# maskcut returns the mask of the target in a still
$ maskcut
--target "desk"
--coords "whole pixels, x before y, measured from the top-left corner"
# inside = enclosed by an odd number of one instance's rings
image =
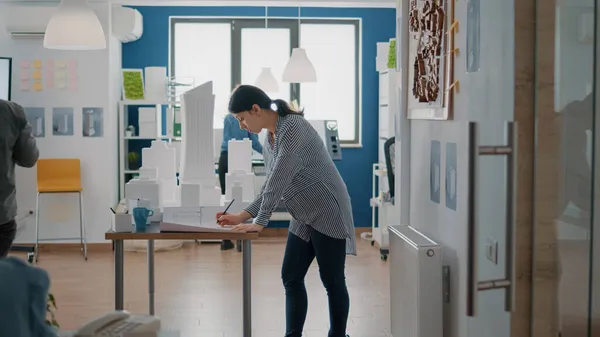
[[[115,271],[115,310],[124,310],[124,240],[147,240],[148,244],[147,249],[148,273],[148,296],[149,314],[153,316],[155,312],[154,299],[155,282],[154,259],[154,240],[238,240],[242,241],[242,273],[243,329],[243,337],[251,337],[252,332],[251,321],[251,244],[253,240],[258,238],[258,233],[217,232],[213,233],[199,233],[195,232],[175,233],[161,233],[159,223],[153,223],[147,226],[145,232],[117,233],[110,229],[105,234],[105,239],[114,241]]]

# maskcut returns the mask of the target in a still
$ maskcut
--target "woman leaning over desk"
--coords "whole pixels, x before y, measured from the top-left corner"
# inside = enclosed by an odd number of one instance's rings
[[[243,84],[231,95],[229,109],[239,122],[242,129],[258,134],[263,128],[270,131],[262,150],[272,161],[264,184],[259,195],[245,210],[238,214],[217,214],[217,222],[223,226],[234,226],[232,230],[260,232],[266,227],[273,212],[282,198],[292,218],[282,265],[282,277],[286,298],[286,337],[301,337],[307,313],[307,296],[304,279],[310,265],[315,257],[319,266],[320,277],[327,291],[329,303],[330,323],[329,337],[345,337],[349,308],[349,297],[345,280],[345,254],[357,255],[351,204],[347,189],[322,140],[310,123],[304,119],[302,112],[293,111],[285,101],[277,99],[273,101],[259,88]],[[241,224],[251,218],[255,218],[252,224]]]

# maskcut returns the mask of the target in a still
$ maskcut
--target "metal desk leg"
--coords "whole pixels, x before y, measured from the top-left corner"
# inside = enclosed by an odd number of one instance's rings
[[[243,298],[243,337],[252,337],[252,329],[251,286],[251,240],[243,240],[242,259],[242,276]]]
[[[114,248],[115,284],[115,310],[124,310],[124,245],[123,240],[114,240]]]
[[[154,256],[154,240],[148,240],[147,245],[147,252],[148,274],[148,296],[149,314],[154,316],[155,312],[155,303],[154,299],[155,289],[155,272],[154,267],[155,269]]]

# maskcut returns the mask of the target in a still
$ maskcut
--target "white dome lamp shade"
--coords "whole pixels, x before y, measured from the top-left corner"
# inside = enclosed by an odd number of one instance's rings
[[[305,49],[301,48],[295,48],[292,50],[292,54],[284,70],[282,78],[283,81],[289,83],[299,83],[316,82],[317,80],[316,72],[313,64],[309,59]]]
[[[67,50],[98,50],[106,48],[106,38],[101,24],[96,14],[89,6],[85,0],[61,0],[59,7],[48,23],[44,37],[44,47],[48,49]]]
[[[279,92],[279,86],[277,80],[273,74],[270,67],[263,67],[262,70],[255,83],[255,87],[256,86],[260,88],[266,92],[274,93]]]

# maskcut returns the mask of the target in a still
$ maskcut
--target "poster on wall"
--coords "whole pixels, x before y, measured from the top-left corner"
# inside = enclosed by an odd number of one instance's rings
[[[457,207],[457,144],[453,142],[447,142],[445,154],[446,158],[445,163],[445,204],[447,208],[456,211]]]
[[[431,141],[430,156],[430,198],[433,202],[438,204],[440,203],[441,171],[441,143],[435,140]]]
[[[24,108],[28,121],[32,127],[32,135],[37,138],[41,138],[45,137],[45,109],[38,107],[26,107]]]
[[[66,107],[62,108],[61,107],[53,108],[52,126],[53,136],[74,136],[74,131],[73,129],[74,125],[74,109]]]
[[[414,119],[446,120],[451,119],[452,111],[452,96],[454,91],[453,72],[454,46],[454,0],[410,0],[409,16],[408,21],[409,29],[408,56],[409,60],[408,71],[409,90],[408,101],[408,119]]]
[[[104,119],[103,112],[103,108],[93,107],[83,107],[82,110],[82,132],[84,137],[103,137],[103,123]]]

